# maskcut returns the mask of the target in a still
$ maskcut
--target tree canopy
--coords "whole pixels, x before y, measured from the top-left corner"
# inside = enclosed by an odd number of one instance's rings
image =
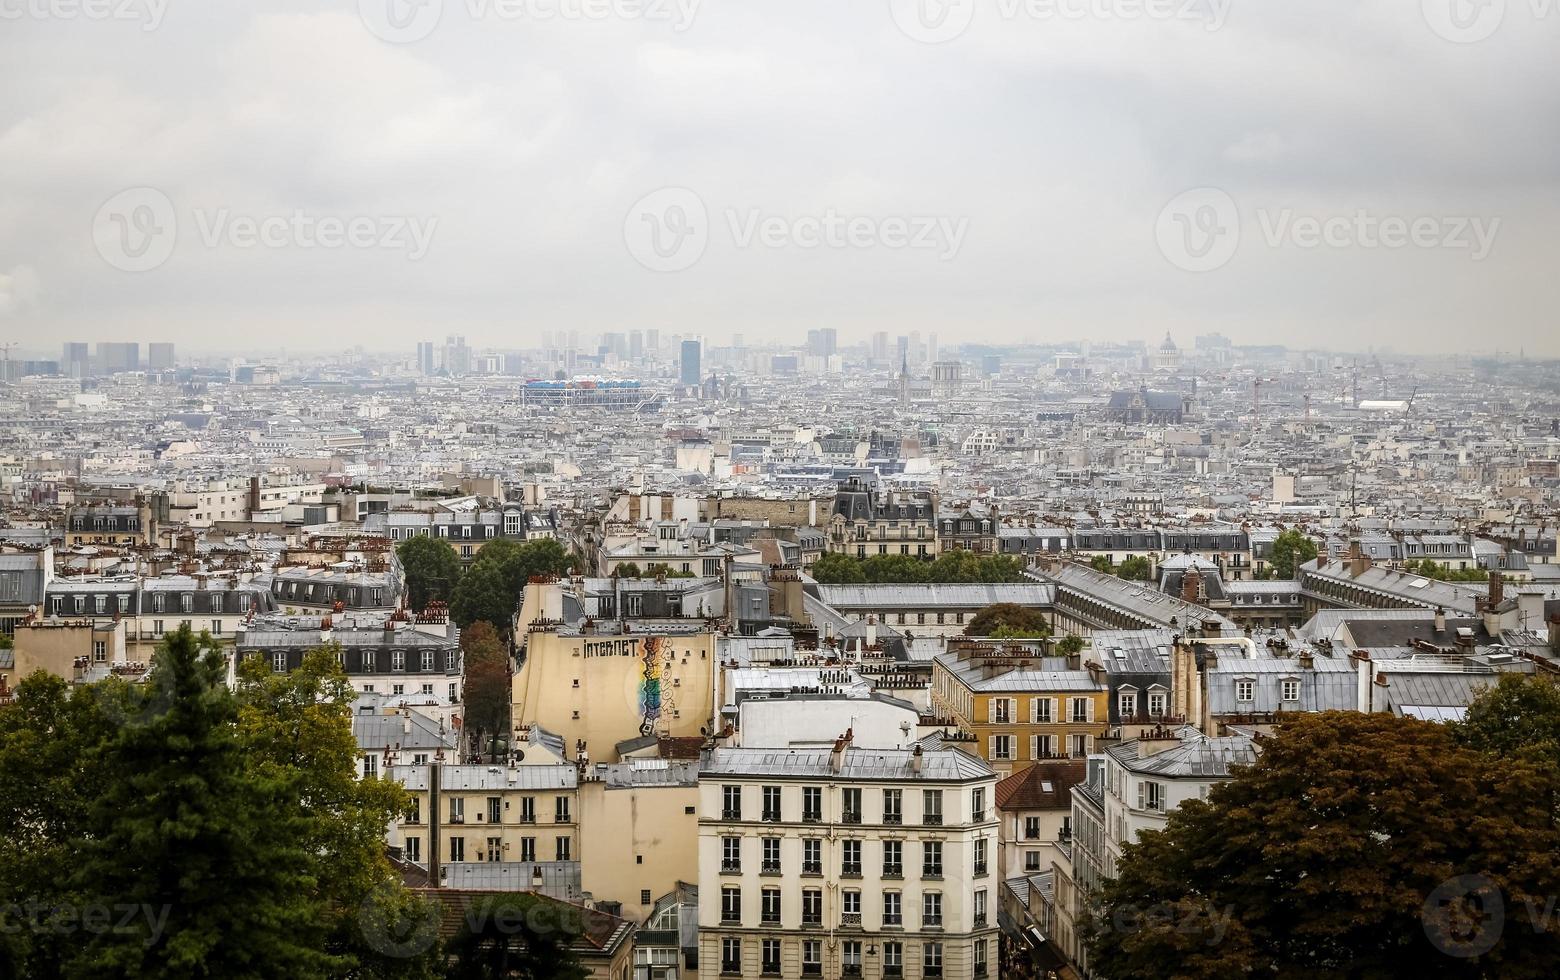
[[[463,628],[479,620],[491,623],[501,632],[507,633],[520,603],[520,598],[527,581],[534,576],[568,574],[574,560],[557,541],[546,539],[525,542],[502,538],[485,544],[455,590],[450,605],[452,618]]]
[[[1017,639],[1050,637],[1051,629],[1041,610],[1012,603],[996,603],[982,608],[971,619],[964,632],[966,636]]]
[[[1316,558],[1318,554],[1318,547],[1315,541],[1298,528],[1292,528],[1279,533],[1272,547],[1270,563],[1275,578],[1282,580],[1292,579],[1298,567]]]
[[[1234,976],[1439,977],[1544,977],[1560,959],[1560,935],[1541,917],[1560,883],[1560,842],[1545,788],[1553,779],[1528,762],[1499,759],[1460,745],[1447,727],[1380,713],[1327,712],[1295,715],[1264,747],[1256,763],[1213,789],[1207,800],[1187,800],[1171,813],[1165,830],[1148,832],[1124,847],[1116,878],[1105,883],[1088,930],[1093,967],[1103,976],[1218,978]]]
[[[492,625],[485,621],[477,621],[462,631],[461,644],[464,655],[465,678],[464,685],[465,725],[474,731],[487,735],[502,734],[509,730],[511,718],[512,685],[509,656],[503,640]]]
[[[445,540],[424,536],[416,536],[398,544],[397,556],[401,564],[406,582],[408,607],[420,612],[432,601],[450,602],[461,575],[461,562],[453,548]]]
[[[836,552],[822,555],[809,570],[814,579],[825,584],[880,583],[994,583],[1024,581],[1024,562],[1015,556],[990,555],[959,549],[951,549],[930,560],[911,555],[893,554],[875,555],[862,559]]]
[[[1125,580],[1138,581],[1147,581],[1152,575],[1152,564],[1146,556],[1130,555],[1123,559],[1117,569],[1117,576]]]

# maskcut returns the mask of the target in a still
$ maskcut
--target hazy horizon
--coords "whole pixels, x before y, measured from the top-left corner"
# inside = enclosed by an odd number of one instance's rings
[[[0,52],[0,341],[56,355],[62,341],[173,341],[182,349],[395,350],[461,333],[473,347],[537,347],[543,332],[639,330],[799,344],[809,328],[836,327],[843,343],[917,331],[957,343],[1150,342],[1170,331],[1184,350],[1202,333],[1299,349],[1557,356],[1560,235],[1560,3],[1366,0],[1258,7],[1221,0],[880,0],[848,6],[808,0],[777,8],[672,0],[358,0],[333,5],[279,0],[260,10],[229,0],[192,8],[157,0],[121,0],[100,17],[48,0],[8,6]]]

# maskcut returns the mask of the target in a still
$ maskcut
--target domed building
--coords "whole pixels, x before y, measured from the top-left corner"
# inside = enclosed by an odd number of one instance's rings
[[[1182,355],[1168,332],[1158,350],[1152,356],[1152,371],[1177,371],[1181,367]]]

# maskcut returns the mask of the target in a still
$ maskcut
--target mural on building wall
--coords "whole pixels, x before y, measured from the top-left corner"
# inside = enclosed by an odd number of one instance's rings
[[[662,674],[662,662],[661,651],[663,637],[645,637],[642,642],[642,672],[638,695],[639,710],[641,715],[641,735],[649,735],[654,731],[661,716],[662,702],[661,680]]]

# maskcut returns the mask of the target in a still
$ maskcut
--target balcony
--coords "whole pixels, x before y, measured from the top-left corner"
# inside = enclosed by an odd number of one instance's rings
[[[781,819],[779,810],[764,810],[761,815],[761,822],[778,823]],[[735,818],[740,820],[740,817]]]
[[[742,968],[740,963],[728,962],[722,962],[721,967],[721,976],[739,977],[742,976]]]
[[[842,913],[841,918],[841,926],[859,928],[861,925],[861,913]]]
[[[893,813],[885,813],[883,819],[884,825],[901,825],[904,821],[901,813],[895,812]]]
[[[886,964],[883,968],[883,976],[886,978],[898,978],[903,976],[903,969],[902,965],[896,964]]]
[[[895,913],[884,913],[882,923],[885,928],[893,927],[898,927],[902,926],[902,915]]]
[[[814,811],[812,812],[803,812],[802,819],[802,823],[820,823],[822,819],[821,811]]]
[[[739,912],[723,909],[720,920],[722,924],[740,925],[741,921],[741,917]]]
[[[781,873],[781,863],[778,861],[766,861],[761,862],[761,873],[767,875],[776,875]]]
[[[449,823],[453,825],[462,825],[465,823],[465,819],[463,815],[451,815]]]
[[[802,963],[801,975],[805,977],[822,977],[822,967],[820,963]]]
[[[523,824],[533,824],[537,823],[535,813],[522,813],[518,821]]]
[[[735,809],[729,808],[722,809],[722,819],[730,821],[740,821],[742,817],[740,808]]]
[[[988,818],[986,809],[972,811],[971,818],[971,823],[978,823],[985,822]]]
[[[922,826],[943,826],[943,817],[941,813],[929,813],[923,815],[922,822]]]
[[[902,864],[894,863],[896,864],[884,864],[882,875],[884,878],[903,879],[903,868]]]
[[[977,928],[982,928],[987,925],[988,917],[986,913],[982,912],[974,914],[974,926]]]
[[[721,874],[741,874],[741,860],[724,859],[721,864]]]
[[[858,811],[847,811],[842,814],[842,823],[849,824],[860,824],[862,821],[862,814]]]
[[[847,977],[859,977],[863,974],[861,964],[851,963],[842,965],[842,976]]]
[[[922,878],[929,879],[941,880],[943,873],[942,865],[931,865],[923,866]]]
[[[922,921],[922,929],[935,929],[940,930],[943,926],[943,919],[939,913],[934,915],[924,915]]]
[[[766,962],[761,965],[761,976],[770,977],[777,977],[781,975],[781,968],[779,962]]]
[[[761,924],[766,925],[773,925],[778,926],[781,922],[781,918],[778,912],[766,912],[761,917]]]
[[[988,872],[987,869],[988,867],[986,862],[981,862],[974,865],[973,875],[977,877],[985,876]]]
[[[842,877],[847,877],[858,878],[862,876],[862,864],[859,862],[848,862],[841,865],[841,873]]]
[[[817,928],[822,926],[822,919],[821,912],[809,913],[804,911],[801,921],[801,925],[805,928],[811,927]]]
[[[555,823],[567,823],[571,822],[570,815],[567,813],[560,813],[555,816]]]
[[[807,875],[822,875],[822,870],[821,862],[811,861],[804,861],[802,864],[802,874]]]

